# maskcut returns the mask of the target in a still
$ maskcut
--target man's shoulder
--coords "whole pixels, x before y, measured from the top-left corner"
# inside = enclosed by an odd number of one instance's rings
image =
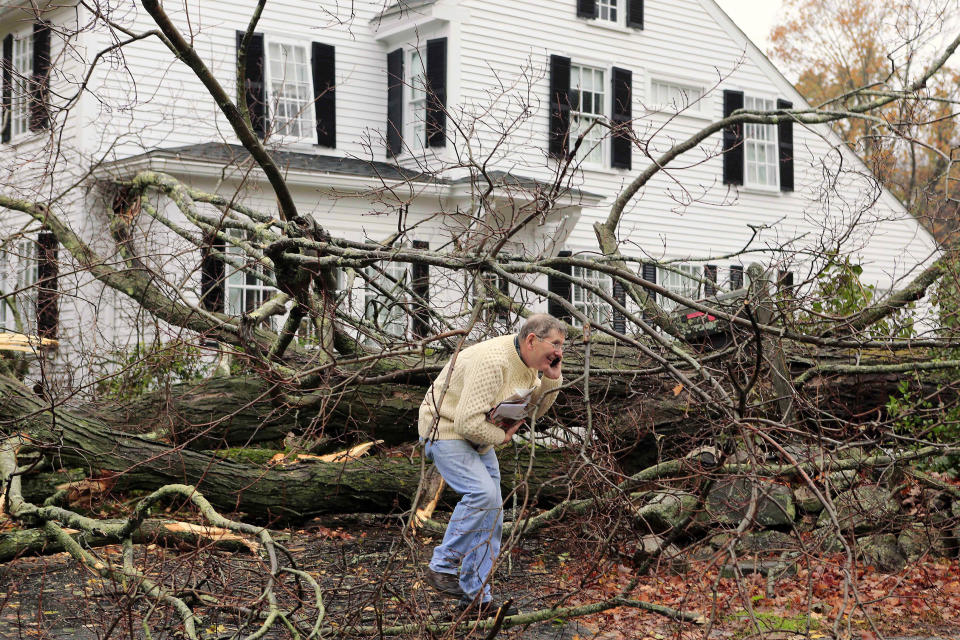
[[[514,335],[499,336],[479,342],[463,350],[463,354],[468,360],[490,362],[491,364],[496,363],[506,362],[514,347]]]

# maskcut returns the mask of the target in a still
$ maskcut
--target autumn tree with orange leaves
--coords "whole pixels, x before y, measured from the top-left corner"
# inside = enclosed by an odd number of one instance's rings
[[[853,117],[835,121],[833,125],[849,146],[869,163],[873,170],[900,200],[932,230],[941,243],[959,228],[956,201],[956,126],[953,116],[958,106],[960,71],[950,68],[916,92],[904,92],[909,77],[933,57],[956,16],[957,3],[952,0],[784,0],[781,21],[772,29],[770,56],[795,82],[796,89],[815,107],[843,113],[880,95],[896,95],[898,99],[865,118]]]

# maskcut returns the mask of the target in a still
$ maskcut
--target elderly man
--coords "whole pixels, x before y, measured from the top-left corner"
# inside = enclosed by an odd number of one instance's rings
[[[544,414],[554,401],[562,381],[562,356],[566,334],[565,323],[547,314],[537,314],[528,318],[518,333],[490,339],[464,349],[444,367],[429,389],[419,411],[419,436],[425,443],[425,455],[433,462],[448,485],[462,496],[451,517],[442,543],[435,548],[427,573],[427,582],[443,593],[460,598],[460,606],[465,609],[476,603],[480,616],[493,616],[500,607],[492,601],[489,575],[500,548],[502,528],[502,502],[498,461],[492,446],[509,443],[524,419],[510,419],[502,414]],[[510,411],[497,407],[505,401],[510,401]]]

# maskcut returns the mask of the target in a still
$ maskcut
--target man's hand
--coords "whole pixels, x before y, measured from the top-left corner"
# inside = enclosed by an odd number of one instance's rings
[[[505,430],[505,437],[501,444],[508,444],[512,439],[515,434],[522,425],[524,421],[520,420],[515,422]]]
[[[558,357],[552,361],[548,367],[542,370],[544,376],[551,379],[559,379],[562,374],[562,357]]]

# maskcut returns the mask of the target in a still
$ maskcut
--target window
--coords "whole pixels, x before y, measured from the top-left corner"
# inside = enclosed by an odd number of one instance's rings
[[[226,251],[229,256],[233,257],[235,262],[242,262],[247,264],[247,270],[238,270],[229,265],[226,267],[231,271],[226,279],[225,314],[236,316],[254,311],[275,294],[276,290],[257,277],[257,274],[263,275],[267,272],[264,267],[250,263],[247,254],[239,247],[229,243]],[[272,330],[279,330],[282,321],[276,316],[270,316],[269,325]],[[231,231],[231,235],[237,237],[242,236],[237,232]]]
[[[777,129],[775,125],[748,123],[744,125],[745,177],[745,186],[775,187],[779,186],[778,167],[779,163],[777,151]],[[767,111],[775,109],[774,100],[744,96],[744,106],[745,110]]]
[[[575,280],[571,289],[573,306],[593,322],[599,324],[610,324],[613,314],[613,306],[593,291],[578,285],[577,281],[587,283],[599,289],[609,296],[612,295],[612,278],[607,274],[593,271],[577,266],[573,266],[571,274]],[[573,317],[572,322],[576,327],[582,324],[578,317]]]
[[[38,245],[33,239],[21,239],[13,244],[12,249],[0,254],[0,283],[4,295],[10,296],[0,302],[0,328],[14,331],[18,330],[16,317],[18,313],[22,326],[18,329],[27,334],[36,333],[37,303],[39,272]],[[14,308],[17,314],[13,314]]]
[[[605,105],[606,87],[604,80],[604,70],[571,64],[570,91],[570,146],[574,145],[581,134],[584,136],[576,157],[578,161],[601,165],[605,156],[603,149],[606,129],[596,122],[603,117]]]
[[[410,142],[413,150],[420,150],[424,147],[426,140],[426,81],[425,62],[420,51],[415,49],[410,52],[410,61],[409,65],[410,73],[409,85],[406,90],[408,91],[408,109],[409,119],[408,128],[409,134],[407,138]]]
[[[686,85],[663,80],[651,80],[651,108],[672,112],[705,113],[706,102],[702,99],[704,92],[703,88],[690,85]]]
[[[33,39],[29,32],[13,38],[12,69],[13,79],[11,111],[11,135],[15,137],[29,132],[30,118],[31,82],[33,70]]]
[[[10,259],[7,251],[0,251],[0,330],[14,329],[13,317],[12,312],[8,309],[8,305],[13,303],[13,299],[12,294],[13,288],[10,281]]]
[[[407,298],[404,289],[410,283],[409,267],[406,263],[391,262],[380,265],[379,270],[368,266],[366,273],[371,282],[367,282],[364,299],[364,317],[378,328],[391,335],[402,337],[406,336],[407,320],[407,312],[405,308]]]
[[[618,9],[619,0],[597,0],[597,19],[602,20],[609,21],[617,24],[619,20]]]
[[[508,320],[510,315],[508,310],[501,307],[494,307],[498,292],[508,297],[511,295],[508,281],[497,274],[483,272],[474,277],[470,274],[465,274],[468,283],[472,281],[472,288],[470,292],[469,301],[471,306],[481,300],[490,305],[484,311],[482,317],[486,323],[491,323],[497,320]]]
[[[275,133],[290,138],[307,138],[314,135],[313,107],[314,95],[312,90],[310,62],[306,46],[272,41],[268,45],[268,84],[270,92],[269,99],[271,124]]]
[[[728,287],[730,291],[738,290],[744,287],[745,273],[742,265],[732,265],[729,269]]]
[[[657,268],[657,280],[664,288],[673,293],[694,300],[700,298],[700,289],[701,267],[690,265],[676,265],[668,269],[661,267]],[[677,307],[678,303],[671,299],[661,297],[660,304],[665,311],[671,311]]]

